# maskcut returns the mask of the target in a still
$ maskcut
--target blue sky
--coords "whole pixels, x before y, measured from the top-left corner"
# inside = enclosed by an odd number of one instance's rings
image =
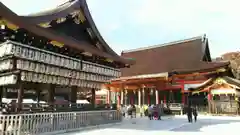
[[[95,22],[99,30],[106,41],[118,54],[123,50],[126,50],[169,42],[206,34],[210,42],[210,50],[213,58],[226,52],[235,51],[240,51],[239,39],[240,31],[240,8],[238,7],[239,3],[237,0],[87,0],[90,9]],[[35,0],[0,0],[6,5],[15,12],[20,15],[24,15],[44,10],[53,8],[67,0],[43,0],[39,1]]]

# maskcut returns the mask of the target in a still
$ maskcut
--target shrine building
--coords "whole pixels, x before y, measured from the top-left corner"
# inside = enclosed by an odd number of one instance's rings
[[[0,3],[0,24],[1,28],[0,35],[0,100],[2,104],[2,98],[16,99],[18,111],[22,111],[22,104],[24,99],[32,99],[38,103],[42,101],[53,105],[58,97],[69,103],[76,103],[76,100],[82,95],[86,95],[91,93],[91,103],[95,105],[95,92],[100,89],[102,85],[110,80],[121,76],[120,68],[124,68],[134,64],[133,60],[120,56],[113,51],[100,34],[92,18],[87,5],[86,0],[71,0],[53,9],[24,16],[20,16],[12,11],[2,3]]]
[[[122,74],[120,78],[112,79],[110,83],[106,84],[106,87],[112,92],[116,92],[118,97],[118,104],[136,104],[140,105],[147,104],[170,103],[176,103],[187,104],[187,96],[189,92],[189,88],[195,87],[203,84],[210,78],[224,74],[224,75],[231,76],[231,72],[229,66],[229,62],[212,62],[209,47],[208,37],[204,36],[193,37],[193,38],[172,42],[164,44],[128,50],[122,52],[122,57],[129,57],[133,58],[137,62],[129,68],[120,69]]]

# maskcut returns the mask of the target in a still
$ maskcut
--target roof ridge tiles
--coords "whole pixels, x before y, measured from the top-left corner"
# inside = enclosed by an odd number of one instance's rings
[[[205,35],[201,36],[198,36],[190,38],[182,39],[183,40],[178,40],[174,41],[161,44],[153,45],[145,47],[136,48],[136,49],[123,50],[122,53],[128,53],[140,51],[151,49],[155,49],[156,48],[169,46],[183,43],[196,40],[200,39],[204,40],[203,39]]]

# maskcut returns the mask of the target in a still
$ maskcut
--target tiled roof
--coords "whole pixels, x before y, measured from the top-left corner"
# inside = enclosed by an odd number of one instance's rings
[[[217,62],[212,63],[207,39],[205,36],[201,36],[192,38],[160,45],[153,46],[131,50],[121,52],[123,57],[130,57],[135,59],[136,63],[129,68],[122,69],[122,76],[132,76],[146,74],[152,74],[157,73],[179,71],[179,72],[184,71],[193,71],[203,69],[215,68],[221,66],[228,65],[225,63],[215,63]]]
[[[68,2],[64,5],[61,6],[54,10],[46,12],[44,12],[30,16],[19,16],[12,11],[1,2],[0,3],[0,19],[4,19],[19,27],[20,28],[27,30],[29,32],[48,39],[59,42],[64,44],[70,48],[75,49],[81,52],[83,51],[91,53],[97,56],[100,56],[105,57],[118,62],[125,64],[133,64],[134,62],[135,61],[129,59],[123,58],[117,55],[105,42],[98,31],[94,23],[90,13],[87,6],[86,0],[76,0]],[[46,21],[51,21],[51,19],[56,19],[56,17],[67,17],[64,15],[66,15],[76,10],[77,9],[81,9],[88,20],[89,23],[91,23],[90,26],[94,32],[95,32],[97,37],[102,44],[104,46],[105,50],[100,50],[102,49],[90,45],[84,42],[77,40],[70,35],[65,35],[51,29],[47,29],[42,27],[39,27],[38,23]]]

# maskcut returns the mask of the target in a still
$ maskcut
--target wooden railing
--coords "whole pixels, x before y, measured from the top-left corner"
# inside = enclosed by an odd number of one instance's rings
[[[69,112],[49,113],[45,113],[27,114],[5,115],[0,115],[0,134],[3,135],[45,135],[63,133],[71,131],[83,130],[85,128],[102,125],[105,124],[111,124],[121,122],[122,118],[119,112],[120,111],[112,110],[107,110],[103,111],[93,111],[73,112]]]
[[[110,105],[113,107],[109,107],[111,106],[107,104],[96,105],[94,106],[91,104],[75,104],[77,103],[70,104],[66,103],[60,104],[48,104],[46,103],[42,104],[32,103],[34,104],[28,103],[22,103],[21,106],[21,110],[19,111],[17,111],[17,104],[3,104],[1,105],[1,109],[4,114],[8,114],[25,113],[32,113],[49,112],[68,112],[79,111],[83,111],[106,110],[117,110],[116,105]]]

